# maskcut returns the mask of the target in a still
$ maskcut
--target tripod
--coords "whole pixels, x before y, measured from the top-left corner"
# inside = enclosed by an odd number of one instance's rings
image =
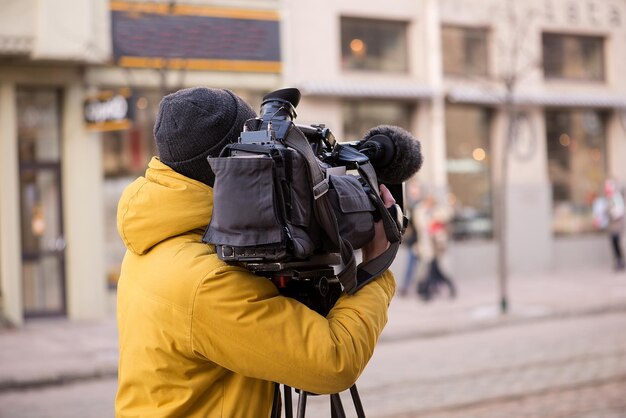
[[[341,294],[341,285],[335,275],[332,267],[319,265],[315,266],[297,263],[277,264],[248,264],[248,268],[266,273],[282,294],[294,298],[325,317]],[[331,418],[346,418],[345,412],[339,393],[330,394]],[[293,418],[292,388],[283,384],[285,418]],[[358,418],[366,418],[356,384],[349,388]],[[281,418],[281,400],[279,383],[275,383],[274,395],[271,418]],[[299,394],[296,418],[305,418],[307,399],[310,393],[296,389]]]
[[[330,394],[331,418],[346,418],[345,412],[339,393]],[[285,418],[293,418],[292,388],[283,384]],[[356,384],[349,388],[358,418],[365,418],[363,407],[357,389]],[[277,382],[275,387],[271,418],[281,418],[281,405],[279,385]],[[299,394],[296,418],[304,418],[305,416],[307,399],[309,394],[308,392],[296,390]]]

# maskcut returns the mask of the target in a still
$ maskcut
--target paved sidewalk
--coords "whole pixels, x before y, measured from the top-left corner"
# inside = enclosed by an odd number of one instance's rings
[[[21,329],[8,329],[0,330],[0,390],[15,389],[49,385],[108,376],[116,376],[118,353],[116,321],[113,317],[98,321],[72,321],[57,319],[28,321]]]
[[[509,277],[507,290],[509,309],[506,315],[500,314],[500,303],[499,288],[497,277],[456,281],[458,295],[456,299],[448,298],[447,289],[443,289],[443,294],[428,302],[423,302],[414,293],[404,298],[397,294],[390,308],[389,322],[381,337],[381,341],[408,338],[425,338],[453,332],[466,332],[487,327],[506,326],[522,322],[545,320],[558,317],[591,315],[614,311],[626,311],[626,272],[616,272],[608,269],[581,270],[563,273]]]
[[[404,297],[396,296],[390,308],[389,322],[381,338],[380,343],[401,339],[426,338],[453,332],[466,332],[487,327],[509,326],[522,322],[546,320],[554,317],[591,315],[611,311],[626,311],[626,273],[615,273],[609,270],[590,270],[569,273],[523,277],[511,277],[509,281],[510,310],[506,316],[499,315],[497,278],[471,279],[457,283],[458,298],[451,300],[444,295],[425,304],[414,295]],[[68,382],[116,375],[117,359],[117,331],[114,317],[98,321],[41,320],[30,322],[20,329],[0,329],[0,391]]]

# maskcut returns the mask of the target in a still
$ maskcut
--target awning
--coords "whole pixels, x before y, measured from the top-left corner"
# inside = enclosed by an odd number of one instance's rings
[[[555,92],[517,93],[512,97],[515,103],[521,105],[530,105],[550,107],[580,107],[603,108],[626,108],[626,93],[622,94],[617,94],[613,92],[605,91],[604,92],[566,93]],[[446,98],[451,102],[456,103],[479,104],[496,106],[504,104],[506,100],[506,94],[500,91],[494,91],[466,88],[457,88],[449,91]]]
[[[545,93],[541,94],[524,96],[520,95],[519,100],[529,104],[535,104],[544,106],[561,107],[581,107],[604,108],[626,108],[626,93],[619,95],[612,93],[605,92],[603,93],[567,94]]]
[[[372,98],[414,100],[430,99],[434,95],[433,91],[430,87],[418,84],[408,83],[393,83],[349,82],[338,81],[334,82],[309,82],[303,83],[297,86],[303,95],[308,96],[336,97],[349,98]]]

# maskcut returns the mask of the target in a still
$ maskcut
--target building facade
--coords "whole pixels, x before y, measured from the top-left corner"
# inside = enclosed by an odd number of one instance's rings
[[[358,140],[372,125],[391,124],[406,128],[422,141],[425,165],[415,177],[423,189],[454,208],[449,266],[457,278],[496,274],[499,184],[506,178],[506,234],[510,272],[521,273],[591,267],[610,264],[609,240],[591,224],[591,205],[605,178],[611,176],[626,185],[626,106],[626,26],[626,0],[535,0],[524,2],[501,0],[397,0],[392,7],[383,2],[347,0],[300,2],[294,0],[72,1],[3,0],[0,7],[0,314],[17,325],[29,317],[60,315],[75,319],[101,317],[112,313],[117,278],[124,249],[117,235],[115,213],[121,190],[144,170],[153,151],[152,128],[160,98],[173,90],[200,85],[233,89],[258,109],[263,94],[286,85],[301,89],[297,123],[325,123],[339,139]]]

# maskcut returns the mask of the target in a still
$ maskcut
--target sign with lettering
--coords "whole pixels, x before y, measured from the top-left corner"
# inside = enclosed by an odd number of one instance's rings
[[[588,25],[615,28],[621,28],[623,23],[622,18],[624,4],[619,2],[610,2],[594,0],[570,0],[564,1],[544,0],[544,15],[547,21],[551,22],[566,23],[572,25]]]
[[[94,95],[86,98],[84,105],[84,117],[88,131],[109,131],[130,129],[132,118],[131,94],[130,89],[121,89],[116,91],[112,90],[107,90],[101,91]]]

